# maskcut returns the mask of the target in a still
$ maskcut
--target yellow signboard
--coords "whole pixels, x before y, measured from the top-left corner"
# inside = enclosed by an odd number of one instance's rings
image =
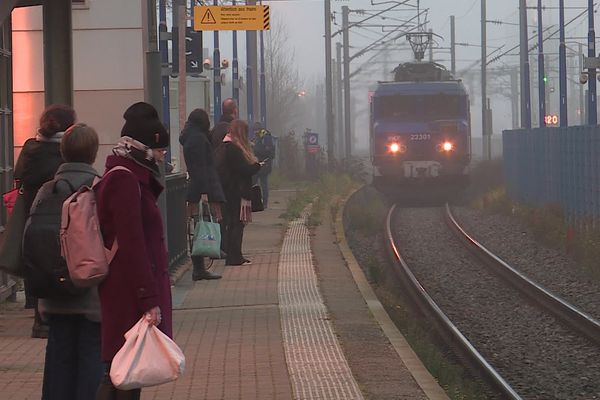
[[[194,11],[194,29],[197,31],[234,30],[270,30],[270,9],[268,5],[257,5],[255,6],[195,6]]]

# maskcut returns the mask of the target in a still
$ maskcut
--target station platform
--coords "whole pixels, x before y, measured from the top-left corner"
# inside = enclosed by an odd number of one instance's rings
[[[224,266],[222,261],[216,262],[212,270],[223,275],[221,280],[192,282],[190,268],[184,268],[173,287],[175,339],[186,355],[186,373],[178,382],[142,390],[142,399],[215,399],[447,399],[446,395],[425,369],[390,321],[349,252],[345,241],[329,215],[324,215],[323,224],[310,231],[305,225],[305,216],[289,223],[280,217],[294,191],[274,190],[271,194],[270,209],[253,215],[254,222],[245,229],[244,252],[253,264],[245,266]],[[40,399],[46,340],[29,338],[32,322],[32,310],[23,310],[23,303],[0,304],[0,400]]]

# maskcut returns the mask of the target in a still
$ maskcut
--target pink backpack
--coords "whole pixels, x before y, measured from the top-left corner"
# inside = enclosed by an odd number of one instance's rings
[[[96,286],[105,278],[108,273],[110,263],[116,254],[118,247],[116,238],[111,250],[105,248],[98,217],[94,187],[111,172],[121,170],[132,172],[124,167],[118,166],[111,169],[100,179],[96,178],[92,186],[83,186],[63,202],[60,233],[61,254],[66,261],[72,282],[79,287],[89,287]]]

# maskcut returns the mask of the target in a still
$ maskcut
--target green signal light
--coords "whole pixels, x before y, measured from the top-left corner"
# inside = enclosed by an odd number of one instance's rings
[[[544,83],[547,83],[548,82],[548,78],[545,76],[543,79]]]

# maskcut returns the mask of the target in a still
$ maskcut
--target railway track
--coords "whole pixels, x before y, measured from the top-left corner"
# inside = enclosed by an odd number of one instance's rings
[[[550,357],[557,338],[565,338],[565,348],[559,348],[558,354],[568,354],[570,345],[584,354],[568,362],[569,368],[579,365],[581,360],[587,359],[586,353],[600,354],[600,323],[538,285],[498,258],[474,239],[459,224],[447,205],[443,210],[429,211],[437,214],[437,223],[429,216],[430,222],[443,226],[442,219],[446,221],[447,227],[436,226],[430,230],[440,232],[441,238],[427,239],[427,233],[422,233],[413,243],[431,242],[436,244],[432,263],[448,260],[441,268],[421,267],[428,263],[427,256],[420,256],[418,252],[407,250],[406,243],[399,243],[394,220],[397,208],[393,207],[388,214],[386,228],[390,254],[393,258],[396,271],[420,309],[433,320],[441,334],[458,353],[465,360],[506,399],[600,398],[600,389],[591,384],[579,390],[577,380],[571,379],[565,386],[556,382],[562,373],[571,374],[575,371],[562,371],[551,362],[547,365],[542,365],[544,358]],[[421,229],[418,222],[428,211],[419,210],[413,222],[408,222],[412,233]],[[538,307],[543,307],[544,313],[530,306],[521,306],[519,302],[526,302],[525,297]],[[511,340],[512,333],[496,334],[494,324],[498,325],[497,331],[520,330],[513,335],[519,339]],[[452,279],[461,280],[456,294],[452,291]],[[503,307],[509,311],[494,311],[494,300]],[[512,346],[514,350],[501,352],[494,349]],[[489,321],[491,333],[485,331],[486,317]],[[474,270],[479,277],[468,282]],[[534,377],[525,377],[528,369],[534,372]],[[436,283],[430,282],[437,276],[442,276],[441,281]],[[409,233],[404,233],[405,242],[410,242]],[[513,322],[510,315],[511,308],[516,315]],[[543,356],[527,356],[529,351]],[[562,322],[561,327],[556,327],[556,318]],[[418,270],[431,268],[430,274]],[[547,375],[554,371],[555,376],[550,380]],[[471,294],[464,294],[465,290],[473,290]],[[523,294],[515,295],[514,290],[518,290]],[[544,347],[544,341],[553,342]],[[408,258],[404,256],[405,252],[410,253]],[[488,298],[495,299],[486,304]],[[491,274],[503,277],[498,279]],[[465,313],[461,308],[470,310]],[[511,372],[513,365],[516,372]]]

